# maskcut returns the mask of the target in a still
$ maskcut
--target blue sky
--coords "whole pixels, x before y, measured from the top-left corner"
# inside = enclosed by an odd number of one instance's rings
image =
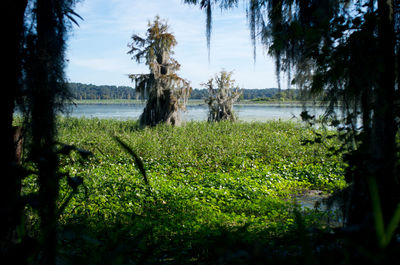
[[[235,72],[233,76],[239,86],[243,88],[264,88],[277,87],[273,60],[266,55],[266,50],[257,44],[257,60],[253,61],[253,49],[250,38],[246,16],[245,7],[241,5],[234,10],[228,11],[214,10],[211,43],[211,55],[209,63],[205,32],[205,13],[197,7],[183,4],[181,0],[84,0],[77,4],[75,11],[85,20],[79,22],[80,26],[74,28],[68,41],[67,57],[69,61],[66,71],[68,81],[99,85],[134,86],[126,75],[136,73],[149,73],[146,65],[140,65],[133,61],[127,53],[128,49],[127,45],[130,41],[131,34],[145,35],[148,22],[158,15],[167,21],[178,42],[174,57],[181,65],[181,69],[178,73],[181,77],[190,81],[193,88],[201,88],[200,84],[207,81],[211,77],[222,69]]]

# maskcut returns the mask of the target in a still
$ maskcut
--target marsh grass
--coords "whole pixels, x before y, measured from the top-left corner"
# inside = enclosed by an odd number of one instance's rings
[[[302,140],[314,137],[311,131],[299,123],[271,121],[265,123],[191,122],[179,127],[161,125],[151,128],[139,129],[138,122],[94,119],[60,118],[58,125],[59,141],[94,153],[90,159],[84,161],[74,154],[62,158],[62,170],[73,176],[83,178],[83,184],[65,209],[60,219],[62,239],[70,257],[82,261],[89,259],[94,263],[96,254],[89,251],[92,247],[104,248],[104,256],[114,248],[121,248],[115,255],[123,259],[140,260],[157,263],[164,257],[169,257],[176,263],[179,259],[200,261],[204,258],[212,259],[211,250],[216,242],[226,236],[239,244],[243,240],[254,243],[272,236],[283,235],[297,229],[296,216],[300,212],[306,226],[327,229],[326,218],[330,213],[309,209],[302,209],[292,196],[308,190],[321,190],[328,194],[346,186],[343,176],[344,168],[341,157],[328,151],[339,144],[333,137],[320,144],[304,145]],[[70,192],[68,183],[61,181],[60,199]],[[142,173],[137,166],[138,159],[142,160],[149,184],[143,181]],[[130,149],[138,156],[134,158],[126,149]],[[76,256],[72,255],[69,248],[75,248]],[[123,147],[115,138],[120,139],[127,147]],[[153,248],[153,252],[147,253],[149,247]],[[103,256],[97,263],[105,262]],[[27,179],[25,185],[30,187]]]

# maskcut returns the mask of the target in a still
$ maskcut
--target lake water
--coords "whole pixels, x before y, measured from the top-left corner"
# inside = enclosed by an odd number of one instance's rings
[[[144,104],[80,104],[73,107],[68,115],[72,117],[100,118],[105,119],[116,119],[121,120],[138,119],[144,108]],[[274,105],[270,104],[260,105],[252,105],[238,104],[234,106],[234,111],[237,113],[239,120],[246,121],[264,121],[278,119],[287,120],[300,117],[300,114],[304,108],[298,105],[278,104]],[[206,105],[187,105],[187,111],[182,113],[182,121],[202,121],[207,120],[208,106]],[[311,115],[315,115],[318,116],[324,114],[324,107],[308,107],[307,109]]]

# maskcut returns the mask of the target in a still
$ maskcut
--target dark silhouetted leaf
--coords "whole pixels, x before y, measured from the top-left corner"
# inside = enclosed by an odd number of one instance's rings
[[[144,166],[143,162],[142,161],[139,157],[127,144],[117,137],[114,137],[115,140],[119,143],[122,148],[126,151],[133,157],[135,161],[135,166],[136,164],[143,177],[144,181],[146,185],[150,185],[149,184]]]

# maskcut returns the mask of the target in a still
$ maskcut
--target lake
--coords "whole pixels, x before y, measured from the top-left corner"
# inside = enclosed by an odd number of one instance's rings
[[[295,118],[299,118],[300,113],[303,111],[303,107],[299,105],[281,104],[235,104],[233,110],[237,113],[239,120],[246,121],[256,121],[279,120],[277,119],[287,120]],[[104,119],[115,119],[119,120],[138,119],[144,108],[145,104],[79,104],[72,107],[72,108],[68,115],[73,117],[99,118]],[[203,104],[203,105],[187,105],[187,111],[182,113],[182,121],[202,121],[207,120],[208,106]],[[310,114],[318,116],[324,114],[324,107],[313,106],[307,108]]]

